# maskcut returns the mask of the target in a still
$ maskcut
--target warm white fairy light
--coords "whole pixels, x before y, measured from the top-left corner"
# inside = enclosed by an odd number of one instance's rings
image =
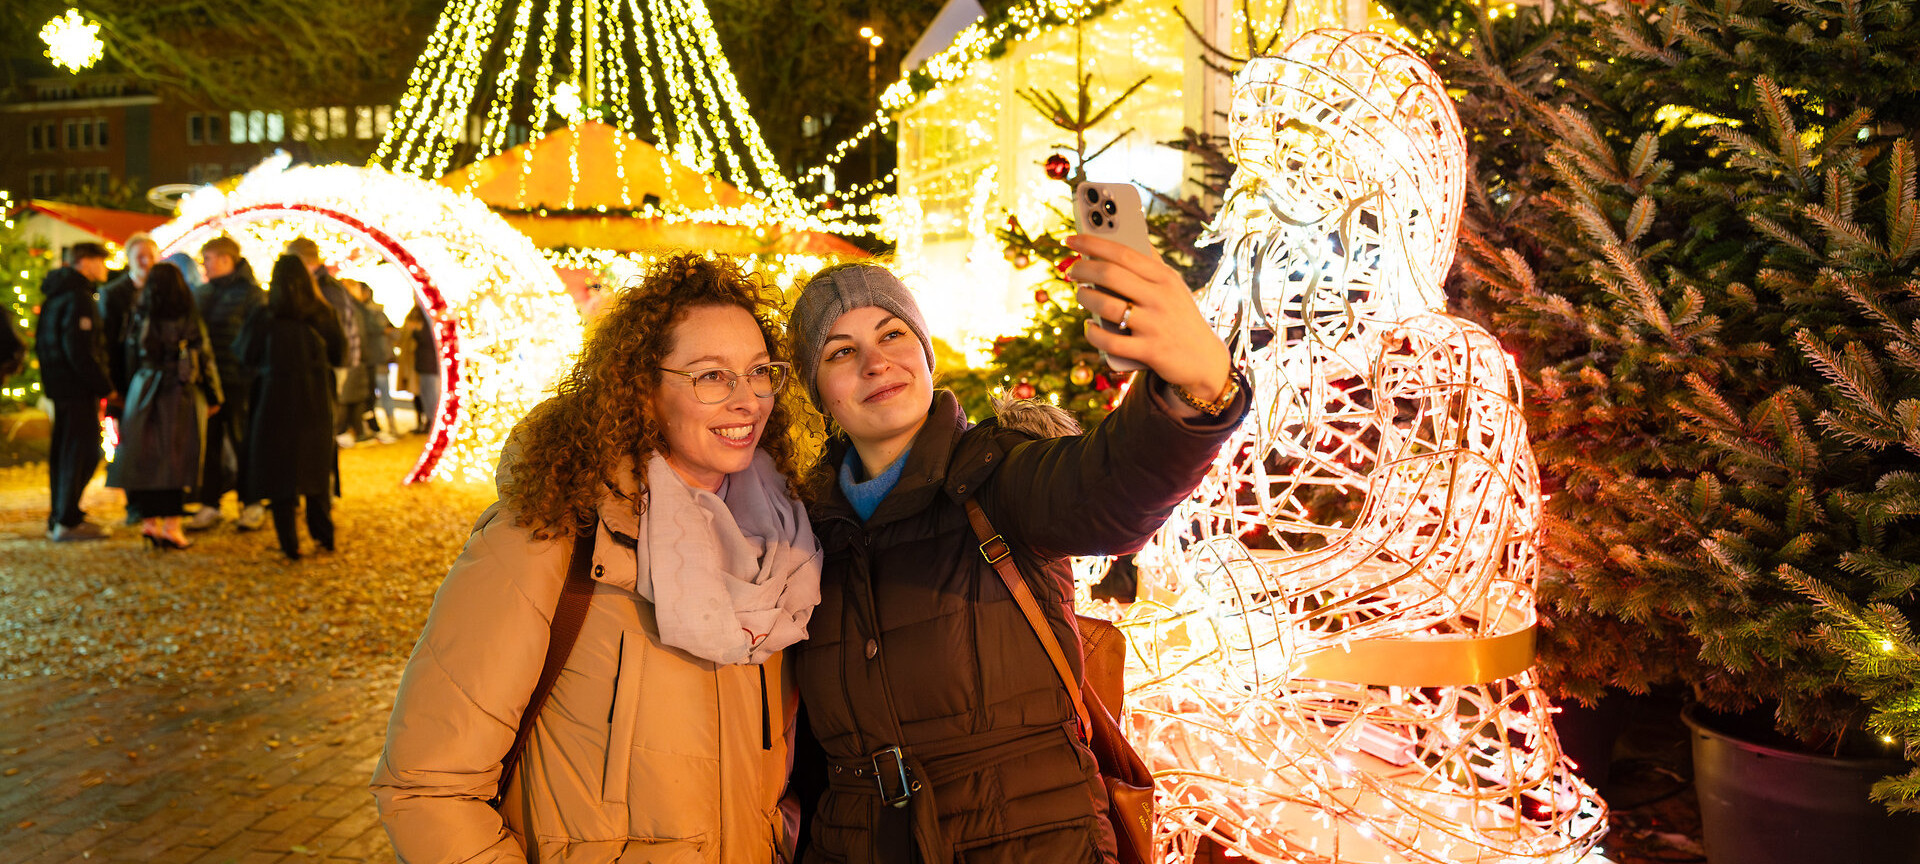
[[[508,16],[505,0],[456,0],[448,5],[413,71],[394,120],[372,160],[404,173],[438,177],[452,167],[456,157],[480,160],[509,149],[508,130],[516,125],[536,137],[558,121],[573,123],[596,117],[658,146],[663,175],[687,168],[747,193],[748,203],[723,209],[686,207],[674,200],[660,201],[651,217],[670,222],[707,222],[851,234],[872,232],[871,204],[827,208],[825,198],[802,202],[793,183],[782,174],[744,101],[703,0],[515,0]],[[490,56],[498,66],[489,77],[481,65]],[[531,88],[520,83],[529,66],[533,70]]]
[[[104,45],[98,35],[101,25],[84,19],[76,9],[69,8],[63,15],[50,20],[39,30],[39,36],[47,46],[45,53],[56,65],[76,73],[93,65],[104,55]]]
[[[164,254],[192,250],[221,231],[235,236],[263,279],[288,239],[304,234],[318,241],[328,264],[386,264],[406,274],[439,339],[444,396],[423,454],[406,481],[449,478],[478,482],[490,481],[498,453],[514,423],[542,398],[581,344],[580,316],[549,264],[532,244],[476,199],[421,179],[344,165],[289,167],[290,159],[281,152],[246,174],[230,192],[207,186],[181,199],[176,218],[153,232]]]
[[[1538,479],[1521,414],[1519,379],[1510,357],[1484,329],[1445,314],[1438,288],[1450,262],[1464,184],[1464,138],[1439,78],[1404,46],[1380,35],[1316,30],[1292,42],[1284,57],[1255,59],[1235,79],[1231,134],[1239,168],[1210,236],[1227,247],[1205,304],[1254,381],[1254,414],[1224,448],[1215,469],[1141,557],[1142,598],[1121,619],[1131,643],[1129,734],[1157,774],[1168,860],[1190,860],[1203,836],[1257,862],[1572,862],[1591,849],[1605,830],[1605,804],[1569,771],[1552,731],[1551,706],[1531,677],[1539,518]]]

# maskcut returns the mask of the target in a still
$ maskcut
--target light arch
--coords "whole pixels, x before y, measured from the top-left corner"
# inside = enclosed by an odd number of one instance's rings
[[[371,255],[404,274],[436,337],[444,392],[420,456],[402,479],[406,484],[435,478],[490,482],[496,457],[514,423],[542,398],[581,344],[581,319],[562,283],[532,243],[475,199],[426,181],[354,165],[296,166],[281,152],[247,173],[232,189],[203,188],[181,200],[177,218],[153,232],[164,254],[196,251],[202,242],[222,232],[232,234],[262,275],[288,239],[303,233],[316,239],[328,260]]]

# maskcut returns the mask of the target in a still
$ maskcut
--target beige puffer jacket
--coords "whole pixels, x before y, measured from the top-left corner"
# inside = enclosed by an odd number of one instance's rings
[[[762,665],[721,666],[660,644],[653,605],[622,585],[633,585],[638,516],[630,500],[609,493],[602,501],[592,572],[598,584],[580,635],[535,727],[499,812],[486,804],[498,785],[500,766],[541,670],[572,544],[564,541],[537,542],[497,503],[484,512],[439,592],[403,677],[372,787],[384,825],[403,862],[658,862],[662,864],[762,864],[791,858],[798,808],[781,806],[798,703],[781,654]],[[633,477],[630,465],[616,476]]]

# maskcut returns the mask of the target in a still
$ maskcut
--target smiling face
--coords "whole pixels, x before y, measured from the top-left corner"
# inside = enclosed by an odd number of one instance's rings
[[[925,421],[932,401],[931,373],[922,343],[905,322],[879,306],[865,306],[847,312],[834,321],[822,348],[815,380],[824,409],[849,436],[866,461],[873,452],[897,456]],[[885,463],[871,466],[874,471],[885,467]]]
[[[724,476],[748,468],[778,396],[756,397],[746,379],[737,381],[729,397],[716,405],[701,403],[688,376],[656,371],[658,383],[653,394],[653,416],[665,442],[664,455],[669,465],[690,485],[710,491],[718,490]],[[724,368],[740,374],[771,359],[765,338],[754,316],[741,307],[711,305],[688,309],[673,326],[671,337],[672,350],[663,358],[660,367],[694,373]]]

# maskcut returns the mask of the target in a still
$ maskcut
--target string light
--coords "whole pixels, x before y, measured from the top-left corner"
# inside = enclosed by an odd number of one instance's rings
[[[1559,753],[1548,700],[1531,676],[1540,518],[1538,479],[1521,413],[1520,379],[1511,358],[1483,328],[1445,314],[1439,285],[1449,266],[1463,198],[1466,144],[1439,77],[1406,47],[1378,34],[1320,30],[1296,38],[1282,57],[1254,59],[1235,77],[1230,126],[1238,169],[1207,241],[1225,243],[1224,258],[1204,304],[1253,381],[1253,415],[1223,448],[1212,472],[1140,556],[1141,599],[1119,615],[1131,648],[1126,726],[1156,776],[1169,860],[1190,861],[1203,837],[1255,862],[1336,861],[1357,863],[1576,862],[1605,833],[1606,807]]]
[[[237,239],[249,261],[272,262],[292,237],[304,235],[317,241],[328,264],[358,268],[386,266],[404,274],[437,339],[444,394],[420,459],[404,479],[412,483],[438,477],[490,482],[497,456],[514,423],[542,398],[581,344],[581,319],[550,266],[529,241],[474,198],[419,179],[345,165],[292,167],[282,151],[248,172],[230,192],[206,186],[181,199],[176,218],[152,232],[164,255],[197,249],[200,244],[223,231]]]
[[[741,93],[702,0],[516,0],[507,27],[499,27],[506,0],[456,0],[446,8],[412,72],[395,117],[372,160],[399,172],[434,178],[446,172],[459,152],[479,161],[507,150],[507,128],[520,123],[537,133],[557,120],[570,124],[601,117],[621,131],[656,143],[663,175],[690,169],[705,177],[710,194],[723,182],[746,194],[746,202],[722,208],[688,207],[672,199],[652,205],[662,220],[748,226],[774,226],[849,235],[874,233],[872,205],[828,207],[825,196],[805,202],[779,169]],[[529,64],[534,71],[530,95],[518,83]],[[481,66],[490,56],[500,65],[489,78]],[[568,155],[577,180],[579,153]],[[572,208],[572,200],[546,203]],[[632,204],[623,187],[620,200]]]
[[[54,64],[74,73],[90,67],[103,57],[104,45],[98,36],[99,24],[84,19],[76,9],[69,8],[64,14],[47,22],[39,32],[39,36],[47,46],[45,53]]]

